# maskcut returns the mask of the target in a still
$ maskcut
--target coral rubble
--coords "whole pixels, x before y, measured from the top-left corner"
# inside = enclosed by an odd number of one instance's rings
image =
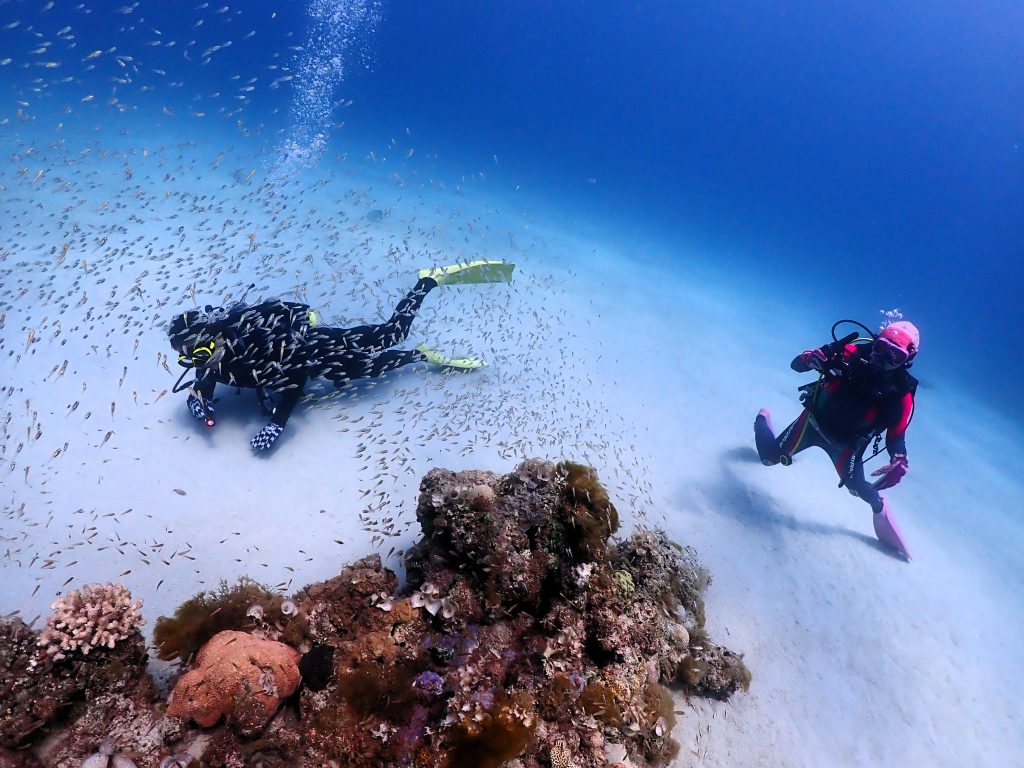
[[[670,735],[677,715],[670,686],[687,694],[726,698],[750,682],[740,657],[708,640],[701,593],[710,580],[691,549],[674,544],[660,531],[638,530],[622,541],[611,540],[619,525],[618,513],[593,469],[577,464],[529,460],[504,477],[489,472],[432,470],[422,479],[416,513],[424,536],[406,555],[406,585],[373,554],[343,567],[338,576],[282,599],[250,581],[191,599],[171,618],[158,621],[157,643],[163,655],[185,664],[203,646],[177,683],[165,711],[134,689],[123,712],[100,722],[87,705],[49,738],[47,750],[33,741],[56,714],[19,699],[3,712],[3,747],[29,746],[49,764],[76,767],[106,739],[139,765],[280,766],[478,768],[604,768],[621,760],[639,768],[668,765],[679,749]],[[42,652],[34,633],[22,624],[3,625],[15,691],[32,673],[31,658],[63,702],[77,694],[56,665],[70,662]]]

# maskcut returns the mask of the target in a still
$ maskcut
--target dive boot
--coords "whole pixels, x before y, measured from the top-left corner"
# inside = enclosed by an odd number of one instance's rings
[[[425,344],[420,344],[414,349],[423,354],[427,361],[433,364],[444,367],[461,370],[472,370],[481,368],[485,365],[484,361],[473,358],[452,358],[446,357],[432,350]]]
[[[909,561],[911,557],[904,541],[902,535],[893,518],[887,502],[883,499],[882,510],[872,514],[874,530],[879,541],[894,550]]]
[[[510,282],[515,265],[513,263],[495,260],[477,260],[463,263],[458,263],[446,266],[428,268],[419,270],[418,279],[432,278],[440,285],[467,284]]]

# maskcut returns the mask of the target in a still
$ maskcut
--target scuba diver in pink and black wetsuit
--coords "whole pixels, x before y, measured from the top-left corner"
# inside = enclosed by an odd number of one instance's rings
[[[867,330],[871,338],[857,338],[857,332],[819,348],[802,352],[790,364],[796,372],[819,371],[818,382],[801,387],[804,412],[776,438],[768,409],[761,409],[754,423],[756,448],[764,465],[791,464],[794,455],[810,446],[820,447],[829,454],[840,478],[840,484],[872,506],[875,534],[880,541],[908,560],[910,555],[886,501],[878,492],[895,486],[907,472],[908,464],[905,442],[905,433],[913,414],[917,380],[907,371],[919,349],[920,333],[911,322],[897,321],[888,324],[876,335]],[[890,462],[871,474],[880,478],[873,483],[865,478],[863,454],[872,440],[879,441],[884,431]]]

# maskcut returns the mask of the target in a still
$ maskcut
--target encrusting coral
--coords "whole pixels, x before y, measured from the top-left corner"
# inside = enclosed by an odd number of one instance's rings
[[[635,768],[667,766],[679,750],[671,735],[676,713],[670,686],[691,694],[726,698],[750,682],[740,657],[711,642],[704,630],[703,590],[710,580],[691,549],[673,543],[662,531],[638,530],[616,543],[619,515],[593,469],[578,464],[531,459],[503,477],[489,472],[432,470],[422,478],[416,512],[424,537],[406,552],[406,586],[374,554],[345,566],[337,576],[283,599],[250,582],[189,600],[173,618],[158,621],[157,641],[163,655],[186,662],[200,642],[205,645],[176,687],[164,716],[139,710],[113,728],[83,715],[73,725],[77,741],[60,741],[52,764],[74,766],[102,739],[113,738],[140,754],[140,765],[181,762],[177,756],[190,754],[206,766],[333,765],[346,768],[499,768],[603,768],[626,757]],[[203,732],[179,718],[193,718]]]
[[[244,632],[224,631],[214,636],[197,655],[195,667],[178,680],[166,709],[167,716],[190,719],[207,728],[216,724],[222,716],[228,715],[231,725],[242,735],[251,735],[259,731],[276,711],[281,701],[295,692],[300,680],[298,666],[299,652],[282,643],[257,637]]]

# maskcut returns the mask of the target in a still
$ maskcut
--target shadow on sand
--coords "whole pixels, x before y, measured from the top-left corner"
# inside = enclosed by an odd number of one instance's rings
[[[748,482],[746,471],[738,471],[738,465],[761,465],[756,452],[752,447],[739,446],[723,452],[720,456],[720,470],[718,482],[707,485],[705,491],[713,509],[724,515],[732,516],[745,527],[768,535],[775,539],[781,538],[781,532],[787,530],[819,536],[847,536],[859,541],[886,555],[896,557],[895,553],[883,545],[873,536],[856,531],[841,525],[811,521],[780,511],[780,505]],[[822,489],[823,493],[836,490],[826,484]]]

